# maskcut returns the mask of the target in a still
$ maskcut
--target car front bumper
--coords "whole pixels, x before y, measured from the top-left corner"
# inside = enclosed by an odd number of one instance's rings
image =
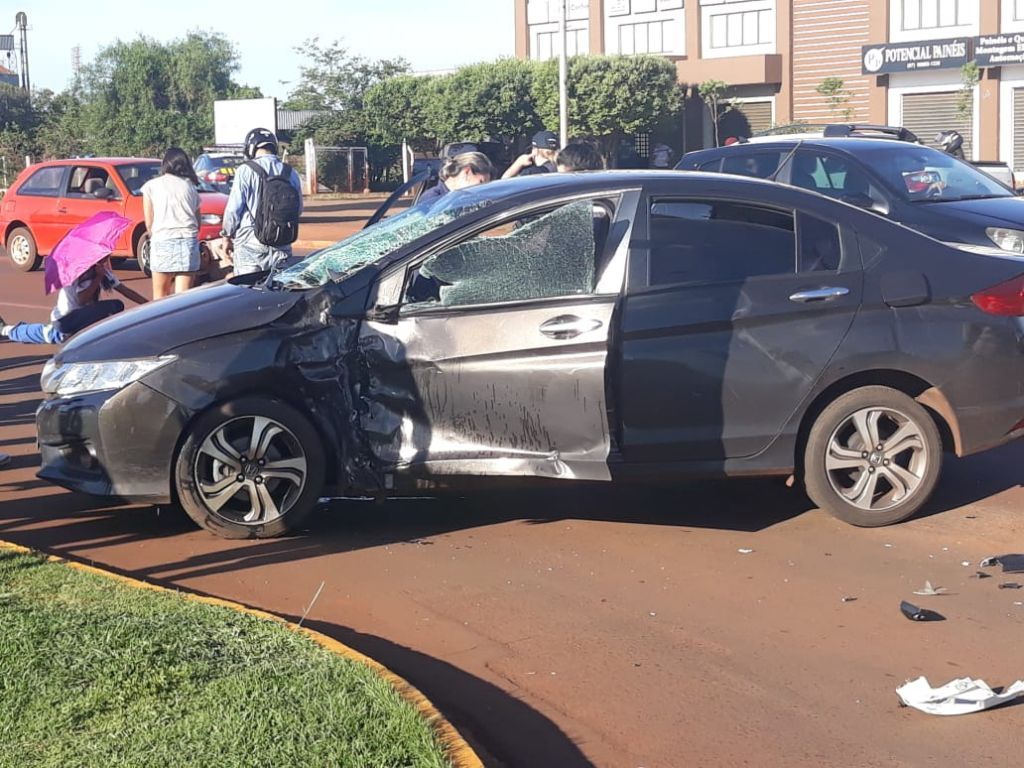
[[[38,477],[77,492],[157,503],[168,502],[171,497],[171,473],[179,438],[192,415],[177,403],[137,381],[123,389],[45,400],[36,411],[36,422],[42,465]]]

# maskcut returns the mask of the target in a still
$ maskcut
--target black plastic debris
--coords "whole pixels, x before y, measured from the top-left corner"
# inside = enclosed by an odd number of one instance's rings
[[[900,609],[904,616],[913,621],[944,621],[946,617],[936,612],[928,609],[924,609],[906,601],[902,601],[900,605]]]
[[[1021,583],[1015,582],[1003,582],[998,585],[998,589],[1011,589],[1015,590],[1020,589],[1024,587]]]
[[[1001,564],[1003,573],[1024,573],[1024,554],[1005,554],[1007,555],[991,556],[986,558],[980,562],[979,567],[993,567]]]
[[[992,578],[992,575],[979,570],[970,578],[985,579]]]

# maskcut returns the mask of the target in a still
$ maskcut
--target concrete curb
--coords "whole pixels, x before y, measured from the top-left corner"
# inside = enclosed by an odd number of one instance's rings
[[[483,762],[461,735],[447,720],[425,695],[403,678],[371,658],[322,633],[298,625],[273,614],[230,601],[160,586],[54,555],[45,554],[11,542],[0,540],[0,550],[29,554],[40,554],[45,556],[47,561],[61,563],[78,570],[99,575],[137,589],[175,593],[186,599],[214,606],[222,607],[280,624],[292,631],[306,636],[329,652],[369,667],[390,683],[400,696],[417,710],[435,733],[453,767],[458,768],[484,768]]]

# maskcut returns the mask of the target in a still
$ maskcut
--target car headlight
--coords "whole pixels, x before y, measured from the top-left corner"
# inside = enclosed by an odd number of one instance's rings
[[[221,224],[222,220],[221,216],[217,214],[202,214],[200,218],[201,224],[206,225],[217,225]]]
[[[118,361],[72,363],[53,368],[49,371],[44,370],[43,383],[44,392],[63,397],[85,393],[120,389],[177,359],[174,355],[160,357]]]
[[[1000,249],[1020,254],[1024,254],[1024,231],[1004,228],[986,228],[986,234]]]

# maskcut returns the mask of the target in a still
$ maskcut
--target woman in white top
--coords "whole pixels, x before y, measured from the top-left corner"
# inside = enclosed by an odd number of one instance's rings
[[[191,288],[195,273],[201,268],[198,237],[200,200],[197,188],[198,180],[188,157],[182,149],[173,147],[166,151],[162,162],[161,175],[147,182],[142,188],[145,220],[150,239],[150,267],[152,274],[154,300],[170,294],[183,292]]]

